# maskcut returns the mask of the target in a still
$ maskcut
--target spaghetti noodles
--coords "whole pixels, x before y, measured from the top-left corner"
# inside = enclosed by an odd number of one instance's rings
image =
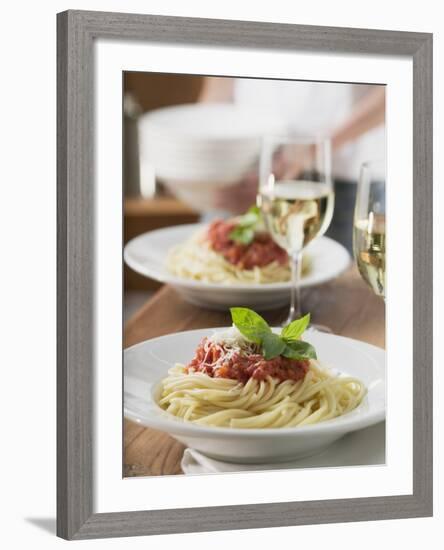
[[[291,276],[290,266],[288,262],[282,263],[275,260],[263,266],[256,266],[246,269],[230,262],[220,253],[212,249],[210,243],[206,238],[207,229],[197,233],[184,243],[176,245],[169,251],[167,259],[167,269],[172,273],[180,277],[211,283],[230,284],[266,284],[289,281]],[[302,275],[306,275],[310,268],[310,261],[307,255],[304,255],[302,261]]]
[[[276,428],[297,427],[314,424],[344,415],[357,407],[367,392],[362,382],[352,377],[335,375],[316,360],[293,360],[280,357],[268,361],[258,354],[258,346],[246,340],[234,327],[225,333],[218,333],[200,343],[195,358],[186,366],[179,363],[169,371],[168,377],[162,380],[158,403],[163,409],[182,420],[213,427],[246,428]]]

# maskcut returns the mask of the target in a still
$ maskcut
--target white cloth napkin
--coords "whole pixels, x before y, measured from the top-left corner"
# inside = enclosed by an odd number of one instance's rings
[[[182,469],[185,474],[199,474],[270,470],[305,468],[336,467],[367,465],[380,465],[385,463],[385,421],[374,426],[347,435],[329,447],[321,453],[316,455],[289,462],[268,464],[244,464],[230,463],[212,459],[193,449],[187,448],[184,453],[181,464]]]

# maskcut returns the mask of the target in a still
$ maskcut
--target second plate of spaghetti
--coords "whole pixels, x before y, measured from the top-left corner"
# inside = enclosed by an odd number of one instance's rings
[[[225,461],[255,463],[278,462],[317,453],[347,433],[378,423],[385,419],[385,352],[373,346],[343,337],[310,331],[301,336],[309,318],[302,319],[283,330],[271,329],[259,315],[246,308],[232,308],[233,326],[219,329],[206,329],[174,334],[147,341],[126,350],[124,358],[124,396],[125,416],[144,425],[169,433],[183,443],[213,458]]]
[[[201,237],[207,233],[209,226],[202,224],[188,224],[165,228],[149,232],[132,239],[124,248],[124,259],[128,266],[138,273],[158,281],[171,284],[186,300],[196,305],[216,309],[226,310],[227,306],[238,303],[260,310],[278,307],[288,303],[291,283],[289,281],[289,267],[276,252],[276,261],[271,261],[265,266],[248,269],[241,269],[226,259],[229,254],[236,254],[236,249],[225,249],[218,252],[208,246],[208,241]],[[306,287],[321,284],[338,276],[349,266],[350,260],[348,252],[342,245],[327,237],[319,237],[308,246],[303,260],[301,286]],[[270,249],[269,243],[258,243],[255,248]],[[218,236],[225,228],[216,226],[213,231]],[[247,257],[240,260],[248,262],[252,259]]]

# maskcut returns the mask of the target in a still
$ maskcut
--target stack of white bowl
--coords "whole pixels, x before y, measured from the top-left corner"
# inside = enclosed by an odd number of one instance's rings
[[[240,181],[245,174],[255,165],[259,156],[262,136],[283,133],[285,129],[283,121],[275,115],[261,112],[227,103],[215,103],[213,104],[198,104],[169,107],[150,112],[140,118],[139,126],[140,136],[140,156],[142,165],[150,165],[154,171],[155,176],[163,181],[174,194],[199,210],[211,209],[213,205],[213,193],[216,188],[226,187]]]

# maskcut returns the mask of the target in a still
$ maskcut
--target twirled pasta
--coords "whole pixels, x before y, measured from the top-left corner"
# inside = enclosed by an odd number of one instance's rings
[[[186,373],[185,366],[178,364],[169,371],[169,375],[162,381],[158,404],[166,411],[183,420],[206,426],[240,428],[283,428],[310,425],[340,416],[353,410],[360,404],[367,391],[362,382],[355,378],[346,376],[335,376],[329,370],[321,367],[317,361],[312,361],[309,370],[304,378],[296,382],[291,380],[280,381],[269,376],[260,382],[251,377],[245,384],[232,379],[212,377],[200,372]]]
[[[290,281],[291,273],[289,264],[281,265],[276,260],[263,267],[255,267],[251,269],[242,269],[230,263],[220,254],[214,251],[204,237],[204,232],[198,232],[187,241],[174,247],[169,251],[166,264],[169,271],[179,277],[213,283],[230,284],[240,283],[265,284]],[[306,274],[310,267],[310,261],[305,254],[302,261],[302,275]]]

